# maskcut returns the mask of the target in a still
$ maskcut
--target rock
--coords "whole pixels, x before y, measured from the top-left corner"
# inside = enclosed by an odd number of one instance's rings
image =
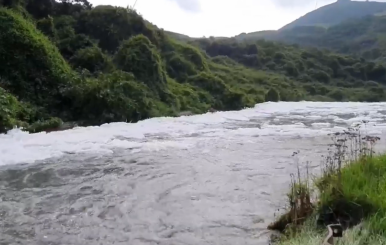
[[[64,130],[73,128],[78,126],[76,122],[65,122],[57,129],[60,130]]]
[[[194,115],[194,113],[190,111],[183,111],[179,113],[178,116],[190,116]]]
[[[59,127],[45,130],[45,132],[49,133],[51,132],[62,131],[66,130],[71,129],[78,126],[76,122],[66,122],[62,123]]]

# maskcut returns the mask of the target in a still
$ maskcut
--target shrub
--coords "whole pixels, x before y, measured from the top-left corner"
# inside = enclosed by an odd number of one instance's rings
[[[134,11],[126,8],[109,6],[103,5],[105,6],[98,6],[88,11],[83,11],[78,19],[76,27],[77,32],[83,33],[95,39],[99,40],[99,44],[102,50],[112,53],[116,51],[122,40],[126,40],[136,35],[143,34],[154,43],[158,42],[154,32],[141,16]]]
[[[123,42],[116,54],[114,58],[116,64],[118,68],[124,71],[134,74],[135,78],[144,83],[152,90],[157,94],[165,92],[166,82],[166,75],[164,70],[162,66],[162,62],[159,54],[155,46],[151,43],[149,39],[143,35],[138,35],[127,40]]]
[[[16,98],[10,94],[0,87],[0,133],[3,133],[13,128],[17,124],[17,120],[16,118],[17,114],[20,109],[20,105]]]
[[[41,19],[37,21],[36,25],[37,29],[38,29],[47,36],[54,40],[56,39],[56,32],[53,19],[52,17],[46,17],[48,18]]]
[[[109,74],[102,74],[96,78],[81,78],[73,88],[65,93],[72,102],[73,107],[71,109],[74,120],[82,121],[85,125],[92,125],[120,121],[135,121],[147,118],[151,116],[151,111],[154,107],[152,102],[150,90],[146,85],[136,82],[134,77],[131,74],[120,71]]]
[[[274,88],[270,88],[266,94],[265,97],[265,101],[267,101],[278,102],[280,99],[280,95],[278,91]]]
[[[25,129],[31,133],[35,133],[47,130],[50,130],[59,128],[63,123],[61,119],[59,118],[50,118],[46,120],[37,121],[32,124]]]
[[[336,89],[332,91],[327,94],[327,96],[331,97],[332,98],[337,101],[342,101],[345,97],[344,93],[340,90],[338,89]]]
[[[70,64],[75,68],[81,68],[89,70],[91,72],[102,71],[106,71],[104,72],[110,71],[113,67],[112,62],[109,57],[105,54],[104,54],[100,48],[94,46],[92,47],[88,47],[83,49],[77,50],[73,57],[69,60]]]
[[[61,91],[68,83],[66,77],[72,74],[71,69],[62,57],[55,46],[40,32],[29,22],[11,10],[0,8],[0,77],[3,77],[0,81],[0,86],[6,89],[10,92],[16,95],[22,100],[31,101],[39,105],[43,105],[51,109],[60,103]]]
[[[179,81],[184,81],[188,78],[186,77],[197,74],[198,71],[195,68],[193,64],[181,56],[181,55],[173,53],[172,57],[171,58],[167,60],[167,71],[169,75],[173,78],[177,79]]]

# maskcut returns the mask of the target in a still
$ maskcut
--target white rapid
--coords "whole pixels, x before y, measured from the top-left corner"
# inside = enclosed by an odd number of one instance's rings
[[[15,129],[0,137],[0,244],[159,244],[165,245],[180,244],[267,244],[268,233],[265,228],[274,219],[273,212],[283,205],[291,173],[295,172],[296,166],[291,156],[294,151],[301,150],[302,161],[311,160],[311,167],[317,167],[330,142],[328,133],[341,131],[355,123],[367,120],[366,132],[384,137],[386,130],[386,103],[330,103],[308,102],[289,103],[282,102],[259,104],[253,108],[235,112],[225,112],[177,118],[154,118],[134,124],[116,123],[94,127],[77,128],[61,132],[28,134]]]

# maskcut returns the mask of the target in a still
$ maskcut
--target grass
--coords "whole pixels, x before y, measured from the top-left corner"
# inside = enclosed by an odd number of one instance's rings
[[[299,169],[296,177],[292,175],[293,179],[288,197],[289,210],[267,228],[280,231],[284,234],[275,242],[280,245],[304,245],[321,244],[327,234],[326,225],[340,223],[344,230],[344,236],[336,240],[336,244],[386,244],[386,154],[376,155],[374,151],[374,146],[379,139],[378,137],[364,136],[359,126],[340,133],[332,134],[332,142],[328,155],[324,157],[321,176],[312,179],[307,169],[307,174],[302,176]],[[314,193],[317,197],[312,199]]]
[[[333,245],[363,245],[367,244],[372,245],[382,245],[386,244],[386,237],[379,235],[375,235],[370,232],[371,229],[366,226],[359,226],[359,225],[345,231],[342,238],[336,240],[336,243]],[[278,244],[283,245],[321,245],[327,233],[327,229],[319,229],[314,225],[315,219],[310,219],[302,228],[300,232],[293,236],[289,238],[281,240]]]

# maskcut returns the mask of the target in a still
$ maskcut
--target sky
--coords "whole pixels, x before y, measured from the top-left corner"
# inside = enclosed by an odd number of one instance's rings
[[[315,9],[324,5],[336,2],[336,0],[137,0],[135,8],[144,18],[161,28],[193,37],[199,37],[220,36],[229,37],[237,35],[244,32],[250,32],[266,30],[276,30]],[[88,0],[94,5],[133,6],[136,0]]]

